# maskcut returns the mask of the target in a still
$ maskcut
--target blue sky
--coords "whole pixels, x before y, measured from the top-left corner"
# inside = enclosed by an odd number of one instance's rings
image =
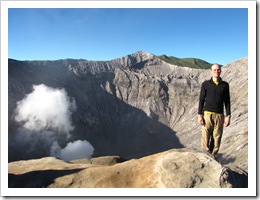
[[[248,56],[248,8],[131,8],[63,8],[59,9],[55,8],[8,8],[8,57],[19,60],[53,60],[71,58],[77,59],[81,58],[89,60],[104,61],[124,56],[142,50],[157,55],[165,54],[169,56],[174,56],[180,58],[199,58],[211,63],[219,63],[224,65],[240,58]]]

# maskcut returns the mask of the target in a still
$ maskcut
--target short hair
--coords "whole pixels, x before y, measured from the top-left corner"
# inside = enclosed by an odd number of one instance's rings
[[[221,68],[223,66],[217,63],[214,63],[211,67],[211,71],[212,69],[212,67],[215,65],[219,66],[220,70]]]

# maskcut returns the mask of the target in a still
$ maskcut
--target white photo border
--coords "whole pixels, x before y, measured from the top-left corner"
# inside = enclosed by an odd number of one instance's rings
[[[256,1],[248,1],[243,1],[1,1],[1,89],[1,196],[68,196],[66,197],[75,196],[131,196],[155,196],[227,196],[256,196],[256,136],[257,132],[256,127]],[[206,188],[191,189],[177,188],[135,189],[117,188],[105,189],[93,188],[89,189],[85,188],[70,189],[59,188],[55,189],[47,188],[48,189],[40,188],[8,188],[8,136],[8,49],[8,8],[84,8],[89,8],[248,8],[248,67],[248,88],[250,89],[248,92],[248,142],[249,149],[248,158],[248,169],[249,173],[248,180],[248,188],[214,189]]]

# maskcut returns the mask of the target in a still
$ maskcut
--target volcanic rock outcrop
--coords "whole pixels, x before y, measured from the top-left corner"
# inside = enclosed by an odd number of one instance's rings
[[[174,150],[186,148],[200,150],[200,128],[197,124],[197,109],[200,86],[203,81],[210,78],[209,70],[195,69],[168,64],[151,54],[141,51],[127,56],[109,61],[98,61],[76,60],[71,59],[52,61],[18,61],[9,59],[8,70],[8,105],[9,123],[8,127],[9,147],[8,158],[10,167],[12,161],[35,159],[50,156],[50,150],[54,142],[57,142],[62,149],[70,142],[81,140],[87,140],[94,148],[93,158],[116,155],[123,159],[128,161],[105,168],[112,177],[114,168],[120,169],[130,163],[134,164],[150,159],[154,166],[160,167],[166,166],[165,155],[173,155]],[[222,67],[222,78],[230,83],[232,116],[231,125],[225,129],[219,154],[219,161],[217,173],[216,180],[224,166],[237,172],[247,172],[248,168],[247,158],[248,154],[248,102],[247,98],[248,92],[248,69],[247,58],[243,58]],[[42,85],[54,88],[64,89],[70,100],[75,103],[76,110],[71,110],[71,121],[73,128],[67,135],[58,130],[52,130],[49,121],[40,133],[26,133],[26,128],[21,128],[24,122],[15,120],[17,113],[17,103],[33,91],[33,85]],[[154,181],[147,183],[146,187],[186,187],[204,187],[205,181],[193,181],[193,177],[184,183],[166,183],[161,173]],[[201,160],[210,160],[209,163],[217,163],[205,155],[195,154],[194,161],[187,161],[189,166],[192,162],[199,162],[202,170],[210,170]],[[105,185],[102,181],[91,185],[81,185],[73,183],[75,187],[119,187],[113,183]],[[77,173],[89,173],[86,166],[78,166],[74,165],[72,174]],[[132,183],[132,179],[123,186],[136,187],[144,186],[146,183]],[[43,184],[47,187],[61,187],[60,183]],[[96,175],[101,166],[88,168]],[[173,163],[164,173],[174,172]],[[219,182],[213,182],[214,186],[219,187]],[[155,167],[149,172],[156,173]],[[25,171],[19,173],[29,176]],[[9,173],[17,173],[14,169]],[[57,160],[51,160],[56,164]],[[46,158],[46,160],[55,158]],[[143,164],[147,166],[151,164]]]
[[[97,161],[96,159],[72,161],[68,163],[51,157],[47,157],[35,160],[13,162],[9,164],[9,187],[26,188],[42,187],[57,188],[236,188],[247,187],[247,173],[241,170],[238,172],[232,171],[229,167],[224,167],[206,154],[189,149],[181,149],[177,150],[170,150],[160,153],[138,159],[134,159],[120,163],[116,163],[117,157],[100,157]]]

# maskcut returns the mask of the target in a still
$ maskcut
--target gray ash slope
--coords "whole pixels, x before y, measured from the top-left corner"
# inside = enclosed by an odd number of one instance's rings
[[[71,59],[52,61],[18,61],[9,59],[8,68],[8,105],[9,123],[8,128],[9,144],[9,161],[38,158],[49,156],[50,147],[53,141],[57,141],[62,148],[70,141],[83,140],[88,140],[95,149],[93,157],[117,155],[126,159],[137,158],[175,148],[187,147],[196,149],[200,149],[200,128],[197,124],[197,109],[200,84],[206,79],[210,79],[209,70],[195,69],[171,65],[161,60],[152,54],[140,51],[127,56],[109,61],[98,61],[76,60]],[[18,140],[17,133],[21,124],[14,120],[16,104],[28,94],[32,92],[32,86],[42,84],[54,88],[64,88],[69,97],[75,101],[77,109],[71,116],[74,129],[70,132],[71,136],[67,141],[63,133],[56,134],[47,140],[39,134],[34,134],[29,140]],[[248,92],[247,57],[223,66],[222,78],[230,83],[232,108],[232,119],[230,127],[225,128],[219,157],[222,163],[234,167],[240,167],[247,172],[248,138],[248,114],[247,109],[248,103],[247,98]]]

